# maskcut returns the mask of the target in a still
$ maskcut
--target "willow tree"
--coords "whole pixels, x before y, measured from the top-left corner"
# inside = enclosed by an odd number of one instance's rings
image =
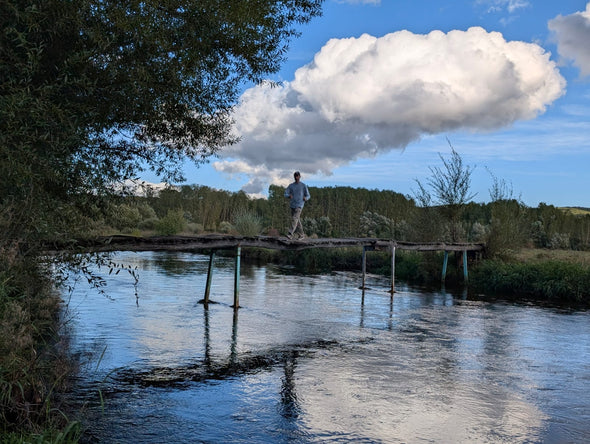
[[[92,211],[100,211],[100,196],[107,194],[113,183],[136,176],[143,170],[153,170],[164,180],[179,181],[182,177],[181,165],[186,158],[200,164],[235,140],[231,135],[231,111],[245,82],[262,82],[265,76],[279,70],[290,41],[298,35],[297,26],[320,14],[322,0],[3,0],[0,4],[0,227],[4,235],[3,248],[8,248],[7,239],[33,241],[40,237],[68,236],[81,220]]]

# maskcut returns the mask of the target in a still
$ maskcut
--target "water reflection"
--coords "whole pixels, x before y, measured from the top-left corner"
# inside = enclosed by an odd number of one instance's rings
[[[211,354],[210,337],[209,314],[209,310],[205,309],[203,312],[204,318],[204,349],[205,347],[204,356],[204,363],[207,368],[211,368]]]
[[[297,364],[297,359],[294,352],[285,357],[283,364],[284,375],[281,379],[282,382],[280,394],[281,404],[281,415],[285,418],[290,419],[294,419],[298,417],[300,408],[295,387],[295,368]]]
[[[173,261],[192,262],[163,273],[161,254],[146,253],[120,256],[141,264],[141,305],[135,306],[132,287],[122,281],[111,282],[112,299],[76,291],[71,300],[76,307],[73,344],[81,354],[93,347],[107,352],[83,374],[78,391],[90,427],[87,437],[102,442],[416,442],[586,442],[590,440],[590,398],[587,387],[590,382],[590,319],[588,313],[561,313],[548,309],[467,300],[463,294],[406,287],[398,281],[395,295],[388,294],[389,280],[369,275],[371,290],[358,291],[358,273],[338,273],[328,276],[298,276],[273,267],[250,267],[243,263],[240,310],[232,310],[233,258],[217,258],[212,291],[219,303],[206,308],[197,302],[204,290],[208,256],[180,254]],[[96,395],[98,386],[105,397],[104,413]]]
[[[230,363],[235,364],[237,357],[237,345],[238,323],[238,310],[234,310],[233,315],[231,344]]]

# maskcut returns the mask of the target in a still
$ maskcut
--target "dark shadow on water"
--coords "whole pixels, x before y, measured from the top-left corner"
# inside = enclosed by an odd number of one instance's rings
[[[108,379],[113,388],[118,387],[122,388],[128,385],[135,385],[145,387],[173,387],[177,389],[188,388],[191,383],[199,383],[211,381],[218,381],[250,373],[268,370],[280,365],[286,369],[286,395],[289,399],[290,388],[294,386],[289,380],[289,374],[291,377],[297,358],[312,358],[317,351],[343,346],[336,341],[320,341],[283,346],[269,349],[261,353],[244,352],[240,354],[232,351],[226,360],[213,361],[206,347],[205,358],[184,366],[174,367],[156,367],[149,370],[129,368],[120,369],[113,372]]]
[[[228,358],[213,360],[211,351],[210,318],[209,310],[204,309],[203,314],[204,330],[204,354],[203,358],[192,363],[175,367],[155,367],[150,369],[124,368],[113,371],[108,378],[109,384],[113,393],[126,390],[124,386],[135,385],[145,387],[172,387],[181,389],[193,383],[198,383],[223,380],[250,373],[269,370],[277,366],[283,366],[285,373],[281,395],[284,402],[286,415],[292,415],[297,409],[296,397],[293,379],[294,369],[299,358],[312,358],[317,351],[338,347],[342,348],[347,345],[336,341],[316,340],[303,343],[289,344],[270,348],[259,353],[249,352],[238,353],[237,345],[238,335],[238,311],[234,309],[230,348]]]

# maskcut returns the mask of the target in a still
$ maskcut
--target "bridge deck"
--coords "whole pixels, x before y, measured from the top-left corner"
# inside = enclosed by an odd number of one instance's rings
[[[442,276],[443,282],[446,274],[449,251],[461,251],[463,255],[463,265],[465,282],[467,278],[467,251],[484,251],[485,244],[469,243],[416,243],[374,238],[307,238],[303,240],[292,240],[282,237],[256,236],[252,237],[214,234],[198,236],[176,236],[142,237],[120,235],[110,236],[81,240],[70,246],[79,251],[105,252],[110,251],[209,251],[210,257],[204,298],[201,302],[207,307],[209,302],[215,250],[232,249],[236,251],[235,259],[234,294],[234,309],[239,309],[240,254],[243,247],[272,249],[279,250],[302,250],[316,248],[362,247],[362,282],[360,288],[365,290],[366,264],[366,251],[378,250],[389,251],[391,255],[391,294],[395,293],[395,253],[397,249],[403,250],[426,251],[445,251]],[[63,249],[65,246],[53,245],[54,249]]]
[[[302,250],[316,248],[362,247],[368,249],[392,251],[392,247],[401,250],[428,251],[480,251],[484,250],[484,244],[476,243],[417,243],[375,238],[306,238],[302,240],[289,240],[284,237],[254,236],[255,237],[211,234],[194,236],[173,236],[141,237],[120,235],[99,237],[78,242],[78,246],[85,250],[100,251],[146,251],[169,250],[179,251],[229,249],[240,247],[262,248],[280,250]]]

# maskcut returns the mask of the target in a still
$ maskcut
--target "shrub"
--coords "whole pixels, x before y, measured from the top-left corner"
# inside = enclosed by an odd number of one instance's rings
[[[0,442],[43,442],[19,438],[20,432],[35,431],[41,426],[57,429],[64,426],[63,419],[59,411],[60,405],[55,395],[65,389],[67,380],[65,376],[72,371],[71,362],[57,340],[58,318],[61,300],[48,276],[39,265],[38,261],[11,257],[11,253],[0,246],[0,436],[4,437]],[[11,435],[16,439],[9,438],[12,432],[19,432]]]
[[[494,201],[491,205],[491,223],[488,228],[488,232],[486,240],[486,254],[490,257],[502,258],[503,257],[508,257],[511,251],[521,248],[527,241],[530,233],[529,232],[525,205],[513,200]],[[540,226],[534,224],[531,229],[539,231]]]
[[[316,234],[321,237],[330,237],[332,234],[332,225],[328,216],[323,216],[318,219],[317,226],[317,230]]]
[[[491,228],[482,224],[476,221],[472,226],[470,235],[469,240],[473,242],[484,242],[489,234]]]
[[[318,223],[315,218],[302,218],[301,222],[302,224],[303,230],[308,236],[312,236],[312,235],[317,233],[318,231]]]
[[[244,236],[255,236],[259,235],[262,231],[262,221],[261,217],[253,213],[245,211],[241,211],[234,214],[233,219],[233,226],[238,233]]]
[[[568,233],[556,233],[551,237],[550,244],[550,248],[555,249],[569,249],[570,247],[570,237]]]
[[[151,217],[140,222],[139,224],[139,228],[143,230],[154,230],[159,220],[157,217]]]
[[[360,228],[362,236],[370,237],[391,238],[395,238],[395,221],[377,213],[373,213],[369,211],[365,211],[360,218]]]
[[[142,219],[141,214],[138,208],[125,204],[121,204],[112,207],[109,217],[108,223],[115,228],[122,231],[128,231],[139,226],[139,224]]]
[[[233,226],[230,222],[226,221],[222,221],[219,226],[219,227],[218,231],[222,233],[230,233],[234,231],[234,227]]]
[[[157,218],[157,215],[154,209],[148,204],[144,202],[137,204],[137,208],[143,220],[154,218]]]
[[[157,233],[161,235],[172,235],[177,234],[181,232],[185,229],[186,225],[186,221],[184,218],[184,213],[182,209],[175,210],[168,210],[167,215],[163,218],[159,220],[156,224],[155,228]]]
[[[189,222],[187,225],[187,230],[192,233],[197,234],[204,232],[204,228],[202,224],[193,222]]]
[[[424,258],[422,254],[414,252],[400,252],[396,254],[395,272],[396,276],[407,281],[418,282],[422,282],[430,279],[424,274],[424,269],[423,262]]]

